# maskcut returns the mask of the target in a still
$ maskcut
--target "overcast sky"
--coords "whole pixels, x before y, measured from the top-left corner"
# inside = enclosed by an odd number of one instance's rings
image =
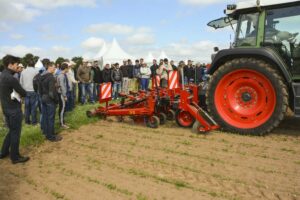
[[[130,54],[137,57],[145,57],[151,51],[156,58],[163,49],[171,59],[191,59],[205,61],[209,61],[214,46],[229,47],[230,33],[233,38],[233,32],[229,30],[214,31],[206,26],[209,21],[222,16],[227,3],[235,2],[231,0],[227,2],[220,0],[172,0],[104,0],[0,0],[0,57],[8,53],[20,56],[30,52],[43,58],[47,57],[54,59],[58,56],[68,57],[79,56],[86,56],[93,57],[101,48],[105,40],[109,44],[114,37],[118,40],[122,48]]]

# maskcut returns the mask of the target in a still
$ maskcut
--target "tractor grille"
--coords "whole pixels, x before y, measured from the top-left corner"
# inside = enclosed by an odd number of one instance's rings
[[[300,117],[300,83],[293,83],[293,88],[295,96],[294,101],[294,105],[295,105],[294,109],[294,113],[296,117]]]

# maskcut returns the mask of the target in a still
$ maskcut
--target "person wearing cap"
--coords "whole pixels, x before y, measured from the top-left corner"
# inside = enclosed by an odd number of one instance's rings
[[[89,95],[89,99],[91,103],[93,101],[91,87],[92,80],[91,71],[91,63],[90,63],[85,60],[83,62],[83,65],[80,66],[77,71],[77,76],[79,83],[80,81],[81,95],[81,103],[82,105],[86,103],[86,96]]]
[[[116,63],[114,68],[111,73],[111,78],[113,85],[113,99],[117,99],[121,90],[122,78],[123,78],[122,71],[121,71],[118,63]]]
[[[35,63],[34,58],[32,58],[28,60],[28,61],[26,69],[22,71],[20,78],[20,83],[22,87],[26,90],[27,94],[25,98],[25,123],[28,124],[36,125],[38,123],[37,118],[38,97],[38,94],[34,91],[33,82],[34,77],[39,73],[37,69],[33,67]]]

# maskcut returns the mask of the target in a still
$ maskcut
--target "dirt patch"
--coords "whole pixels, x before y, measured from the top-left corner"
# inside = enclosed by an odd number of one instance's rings
[[[76,131],[63,133],[64,139],[61,143],[46,143],[38,148],[29,149],[26,153],[31,156],[31,161],[24,165],[11,165],[8,159],[0,161],[1,174],[0,179],[0,199],[16,200],[39,199],[62,199],[66,200],[99,199],[202,199],[291,199],[300,199],[300,128],[299,121],[289,117],[282,125],[271,134],[265,137],[253,137],[213,132],[207,135],[192,135],[191,130],[178,128],[175,123],[169,123],[157,129],[151,129],[138,125],[132,125],[131,122],[119,123],[112,120],[99,122],[93,125],[85,126]]]

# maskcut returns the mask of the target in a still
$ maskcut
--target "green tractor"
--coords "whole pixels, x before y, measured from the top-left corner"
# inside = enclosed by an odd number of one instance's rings
[[[228,5],[225,11],[226,17],[212,21],[207,25],[217,29],[229,26],[236,29],[236,34],[234,42],[229,49],[219,51],[214,57],[211,66],[207,71],[211,76],[208,86],[206,96],[206,100],[209,112],[220,126],[226,131],[243,134],[258,135],[263,135],[273,130],[284,118],[289,107],[294,113],[295,117],[300,117],[300,34],[300,1],[286,0],[275,0],[253,1],[242,2],[232,5]]]

